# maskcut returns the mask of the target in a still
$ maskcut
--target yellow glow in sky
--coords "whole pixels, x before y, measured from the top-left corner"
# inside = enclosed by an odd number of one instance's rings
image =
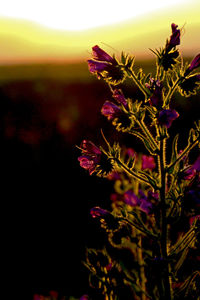
[[[122,51],[134,55],[139,59],[151,59],[154,57],[148,48],[154,49],[164,46],[166,40],[171,34],[171,23],[177,24],[181,29],[181,43],[179,47],[184,56],[193,56],[200,52],[199,31],[200,33],[200,0],[166,0],[150,0],[146,1],[142,0],[101,0],[97,1],[75,0],[11,0],[3,0],[0,6],[0,64],[26,63],[41,62],[39,63],[66,62],[85,62],[91,55],[91,48],[96,44],[112,55],[114,53],[119,56]]]
[[[167,7],[173,6],[179,3],[188,2],[188,0],[118,0],[120,1],[112,0],[101,0],[97,1],[91,0],[74,0],[70,1],[66,0],[4,0],[0,6],[0,16],[28,20],[36,22],[50,28],[73,31],[85,30],[91,28],[112,24],[119,22],[160,9]]]

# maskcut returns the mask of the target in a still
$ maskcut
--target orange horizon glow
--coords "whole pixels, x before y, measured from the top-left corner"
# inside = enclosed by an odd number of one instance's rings
[[[70,31],[51,29],[30,21],[8,18],[0,18],[0,41],[1,45],[0,52],[0,64],[32,63],[73,62],[84,62],[91,54],[91,46],[97,44],[111,54],[115,53],[119,55],[123,51],[134,54],[140,59],[148,59],[154,57],[148,48],[154,49],[164,45],[166,40],[171,35],[171,23],[179,24],[179,28],[183,27],[180,49],[184,56],[193,56],[200,50],[198,36],[199,36],[200,24],[199,14],[200,10],[200,1],[196,0],[190,1],[183,1],[183,5],[179,4],[164,9],[160,9],[153,12],[111,25],[97,27],[82,31]]]

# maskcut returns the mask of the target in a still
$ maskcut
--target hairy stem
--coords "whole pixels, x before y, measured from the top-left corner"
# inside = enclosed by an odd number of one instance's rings
[[[168,256],[167,251],[168,229],[167,219],[166,208],[167,210],[166,203],[166,170],[165,166],[166,162],[166,154],[165,147],[166,139],[162,139],[160,142],[160,153],[159,157],[160,169],[160,182],[161,186],[160,189],[161,211],[161,237],[160,244],[161,252],[161,256],[163,260],[162,280],[163,292],[162,299],[165,300],[171,300],[171,290],[169,278],[169,271]]]
[[[127,219],[121,219],[123,220],[127,223],[131,225],[137,229],[139,231],[143,233],[149,237],[149,238],[153,239],[158,240],[158,236],[153,233],[146,228],[146,226],[140,223],[138,223],[131,221]]]
[[[168,170],[176,165],[185,155],[189,152],[198,144],[199,140],[198,137],[192,144],[188,144],[188,145],[181,153],[176,160],[167,167]]]
[[[128,72],[132,78],[134,82],[137,86],[142,92],[145,96],[146,98],[150,95],[143,85],[138,79],[135,74],[131,69],[128,69]]]
[[[138,124],[144,133],[149,142],[152,149],[154,151],[159,149],[158,146],[158,145],[150,132],[143,121],[137,121]]]
[[[169,104],[172,96],[176,89],[178,84],[182,79],[183,78],[178,78],[175,82],[173,86],[170,88],[168,93],[164,101],[164,107],[167,108],[169,107]]]
[[[150,185],[149,181],[145,179],[141,176],[137,174],[137,173],[130,169],[119,159],[113,158],[117,163],[119,165],[120,165],[123,170],[130,175],[133,176],[133,177],[141,182],[143,182],[147,184],[148,185]]]
[[[173,255],[176,251],[179,247],[180,248],[183,243],[187,243],[188,241],[189,240],[194,238],[195,236],[195,232],[194,228],[191,228],[185,235],[181,240],[180,238],[180,241],[175,245],[174,246],[171,250],[170,253],[170,255]]]
[[[140,275],[141,287],[142,291],[141,300],[147,300],[146,293],[146,280],[147,282],[145,274],[144,262],[142,252],[142,238],[140,234],[139,239],[137,251],[137,254],[138,260],[140,267]]]

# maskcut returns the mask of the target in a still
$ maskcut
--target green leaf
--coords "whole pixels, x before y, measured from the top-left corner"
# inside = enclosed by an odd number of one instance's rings
[[[140,68],[137,74],[137,77],[140,82],[145,76],[145,75],[142,68]]]
[[[132,69],[134,63],[135,57],[130,56],[127,58],[126,67],[126,68],[131,69]]]
[[[194,281],[197,276],[200,276],[200,272],[198,271],[194,271],[192,275],[188,276],[186,280],[184,282],[179,288],[175,290],[174,294],[175,296],[179,296],[180,297],[182,295],[183,297],[188,296],[189,292],[190,292],[190,288]],[[179,299],[181,298],[179,298],[177,298]]]
[[[148,181],[151,186],[155,189],[157,189],[157,183],[155,179],[149,174],[144,171],[138,171],[138,175],[143,177],[144,179]]]
[[[166,75],[166,79],[168,87],[171,88],[173,87],[174,83],[173,78],[172,80],[172,75],[167,73]]]
[[[137,99],[136,101],[132,103],[132,112],[134,113],[138,113],[141,107],[142,103],[142,101],[139,102]]]
[[[144,144],[144,145],[151,155],[155,155],[155,153],[152,149],[147,139],[146,138],[146,137],[136,130],[133,130],[132,128],[131,133],[132,134],[139,138]]]
[[[173,245],[170,251],[169,255],[172,255],[177,254],[185,249],[188,249],[192,244],[196,238],[195,227],[195,222],[194,224],[183,237],[179,238],[175,245]]]
[[[157,109],[155,107],[151,106],[145,105],[145,109],[149,112],[151,118],[154,119],[155,119],[157,113]]]
[[[175,163],[173,162],[176,161],[178,156],[178,152],[177,148],[179,135],[178,133],[174,138],[172,144],[172,151],[170,164],[171,164]],[[172,174],[174,170],[175,166],[171,166],[173,167],[169,168],[168,172],[170,173],[168,174]]]
[[[135,219],[136,220],[128,220],[129,224],[130,224],[151,238],[156,239],[158,239],[158,236],[148,229],[145,224],[144,224],[142,220],[134,210],[133,210],[129,212],[128,213],[128,214],[133,215]]]
[[[189,143],[189,145],[193,143],[196,138],[196,133],[194,129],[192,127],[189,132],[188,145]]]
[[[178,271],[184,262],[188,253],[189,249],[185,249],[181,254],[181,255],[176,264],[174,268],[175,275],[176,275]]]
[[[148,49],[158,57],[160,56],[160,51],[156,49],[154,50],[150,48]]]
[[[200,133],[200,120],[196,121],[198,122],[194,122],[197,132]]]
[[[126,65],[127,56],[123,51],[121,54],[121,61],[123,65]]]
[[[151,155],[155,155],[156,154],[156,150],[154,148],[153,150],[149,143],[147,139],[145,138],[143,142],[147,150],[148,150]]]
[[[151,76],[152,78],[152,74],[151,73],[147,73],[147,75],[145,76],[143,80],[143,84],[147,83],[149,80]]]

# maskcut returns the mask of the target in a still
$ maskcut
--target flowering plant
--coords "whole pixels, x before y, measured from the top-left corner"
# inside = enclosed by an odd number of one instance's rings
[[[86,299],[125,300],[132,299],[141,300],[156,299],[168,300],[189,299],[200,299],[200,195],[199,191],[200,183],[200,157],[199,153],[200,139],[200,122],[196,121],[193,128],[189,132],[188,142],[183,149],[179,149],[177,134],[171,143],[170,136],[170,129],[175,123],[180,114],[173,108],[173,95],[175,91],[186,97],[196,93],[200,85],[200,73],[194,73],[200,65],[200,53],[189,64],[184,62],[177,47],[180,43],[181,31],[176,24],[171,24],[172,33],[164,47],[152,51],[156,56],[156,67],[155,74],[145,74],[141,68],[136,72],[134,68],[134,57],[122,52],[119,61],[115,56],[111,56],[97,45],[92,48],[92,59],[88,60],[89,69],[91,73],[106,81],[110,89],[113,100],[107,100],[100,111],[113,125],[117,130],[135,137],[141,140],[145,149],[145,154],[138,153],[132,148],[121,147],[117,142],[111,144],[102,132],[106,147],[97,147],[92,141],[84,140],[80,146],[81,155],[78,159],[81,167],[89,171],[90,175],[102,176],[114,181],[115,192],[111,196],[111,211],[98,207],[91,208],[91,215],[107,233],[108,241],[103,249],[87,249],[85,265],[90,272],[91,295],[82,297]],[[126,79],[131,79],[144,95],[139,101],[126,96],[124,90]]]

